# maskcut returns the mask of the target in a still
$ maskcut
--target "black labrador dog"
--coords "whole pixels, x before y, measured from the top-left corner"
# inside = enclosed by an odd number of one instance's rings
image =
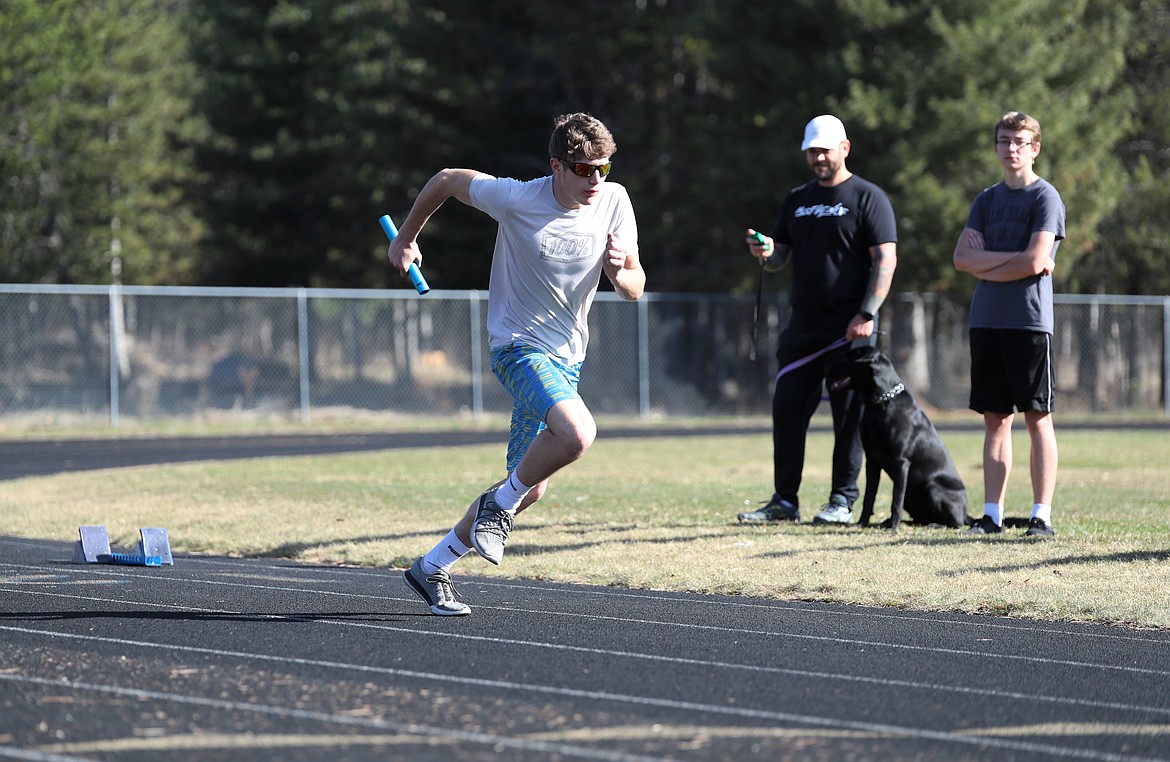
[[[849,387],[862,396],[865,406],[861,426],[861,435],[866,461],[866,483],[860,526],[869,526],[882,471],[886,472],[894,483],[888,529],[898,531],[904,510],[916,523],[956,528],[973,523],[967,514],[968,501],[965,486],[950,455],[933,424],[915,401],[896,372],[891,361],[874,346],[862,346],[849,350],[844,360],[828,370],[833,390]]]

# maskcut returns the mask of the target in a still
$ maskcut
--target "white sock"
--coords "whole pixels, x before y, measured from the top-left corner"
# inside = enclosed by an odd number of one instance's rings
[[[501,509],[513,513],[518,509],[523,499],[531,489],[531,486],[524,485],[518,478],[513,470],[505,481],[496,489],[494,500]]]
[[[1051,505],[1036,503],[1032,507],[1032,518],[1039,518],[1047,524],[1051,525]]]
[[[997,526],[1002,526],[1003,518],[1003,508],[1001,505],[994,503],[985,503],[984,508],[984,515],[987,517],[992,519]]]
[[[423,556],[423,566],[425,571],[432,572],[441,570],[449,572],[456,562],[472,550],[462,543],[458,538],[453,528],[438,544]]]

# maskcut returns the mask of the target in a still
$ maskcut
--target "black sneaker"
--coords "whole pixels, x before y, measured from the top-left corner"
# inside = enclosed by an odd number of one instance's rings
[[[774,522],[800,522],[799,510],[797,506],[774,495],[762,508],[754,511],[739,513],[737,518],[740,523],[751,524]]]
[[[1003,532],[1002,527],[985,515],[969,528],[960,532],[960,536],[965,536],[967,537],[999,534]]]
[[[1029,520],[1024,536],[1034,538],[1049,538],[1054,537],[1054,531],[1048,523],[1039,518],[1034,517]]]

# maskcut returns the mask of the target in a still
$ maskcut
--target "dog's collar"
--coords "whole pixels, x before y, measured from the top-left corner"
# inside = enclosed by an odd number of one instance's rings
[[[882,394],[876,395],[870,400],[870,404],[882,404],[888,402],[905,391],[905,384],[900,382],[894,386],[894,387]]]

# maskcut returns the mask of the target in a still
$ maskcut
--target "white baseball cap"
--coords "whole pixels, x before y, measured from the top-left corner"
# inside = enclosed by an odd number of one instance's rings
[[[845,128],[841,120],[832,115],[820,115],[809,121],[805,128],[804,139],[801,146],[801,151],[806,151],[810,148],[834,149],[847,139]]]

